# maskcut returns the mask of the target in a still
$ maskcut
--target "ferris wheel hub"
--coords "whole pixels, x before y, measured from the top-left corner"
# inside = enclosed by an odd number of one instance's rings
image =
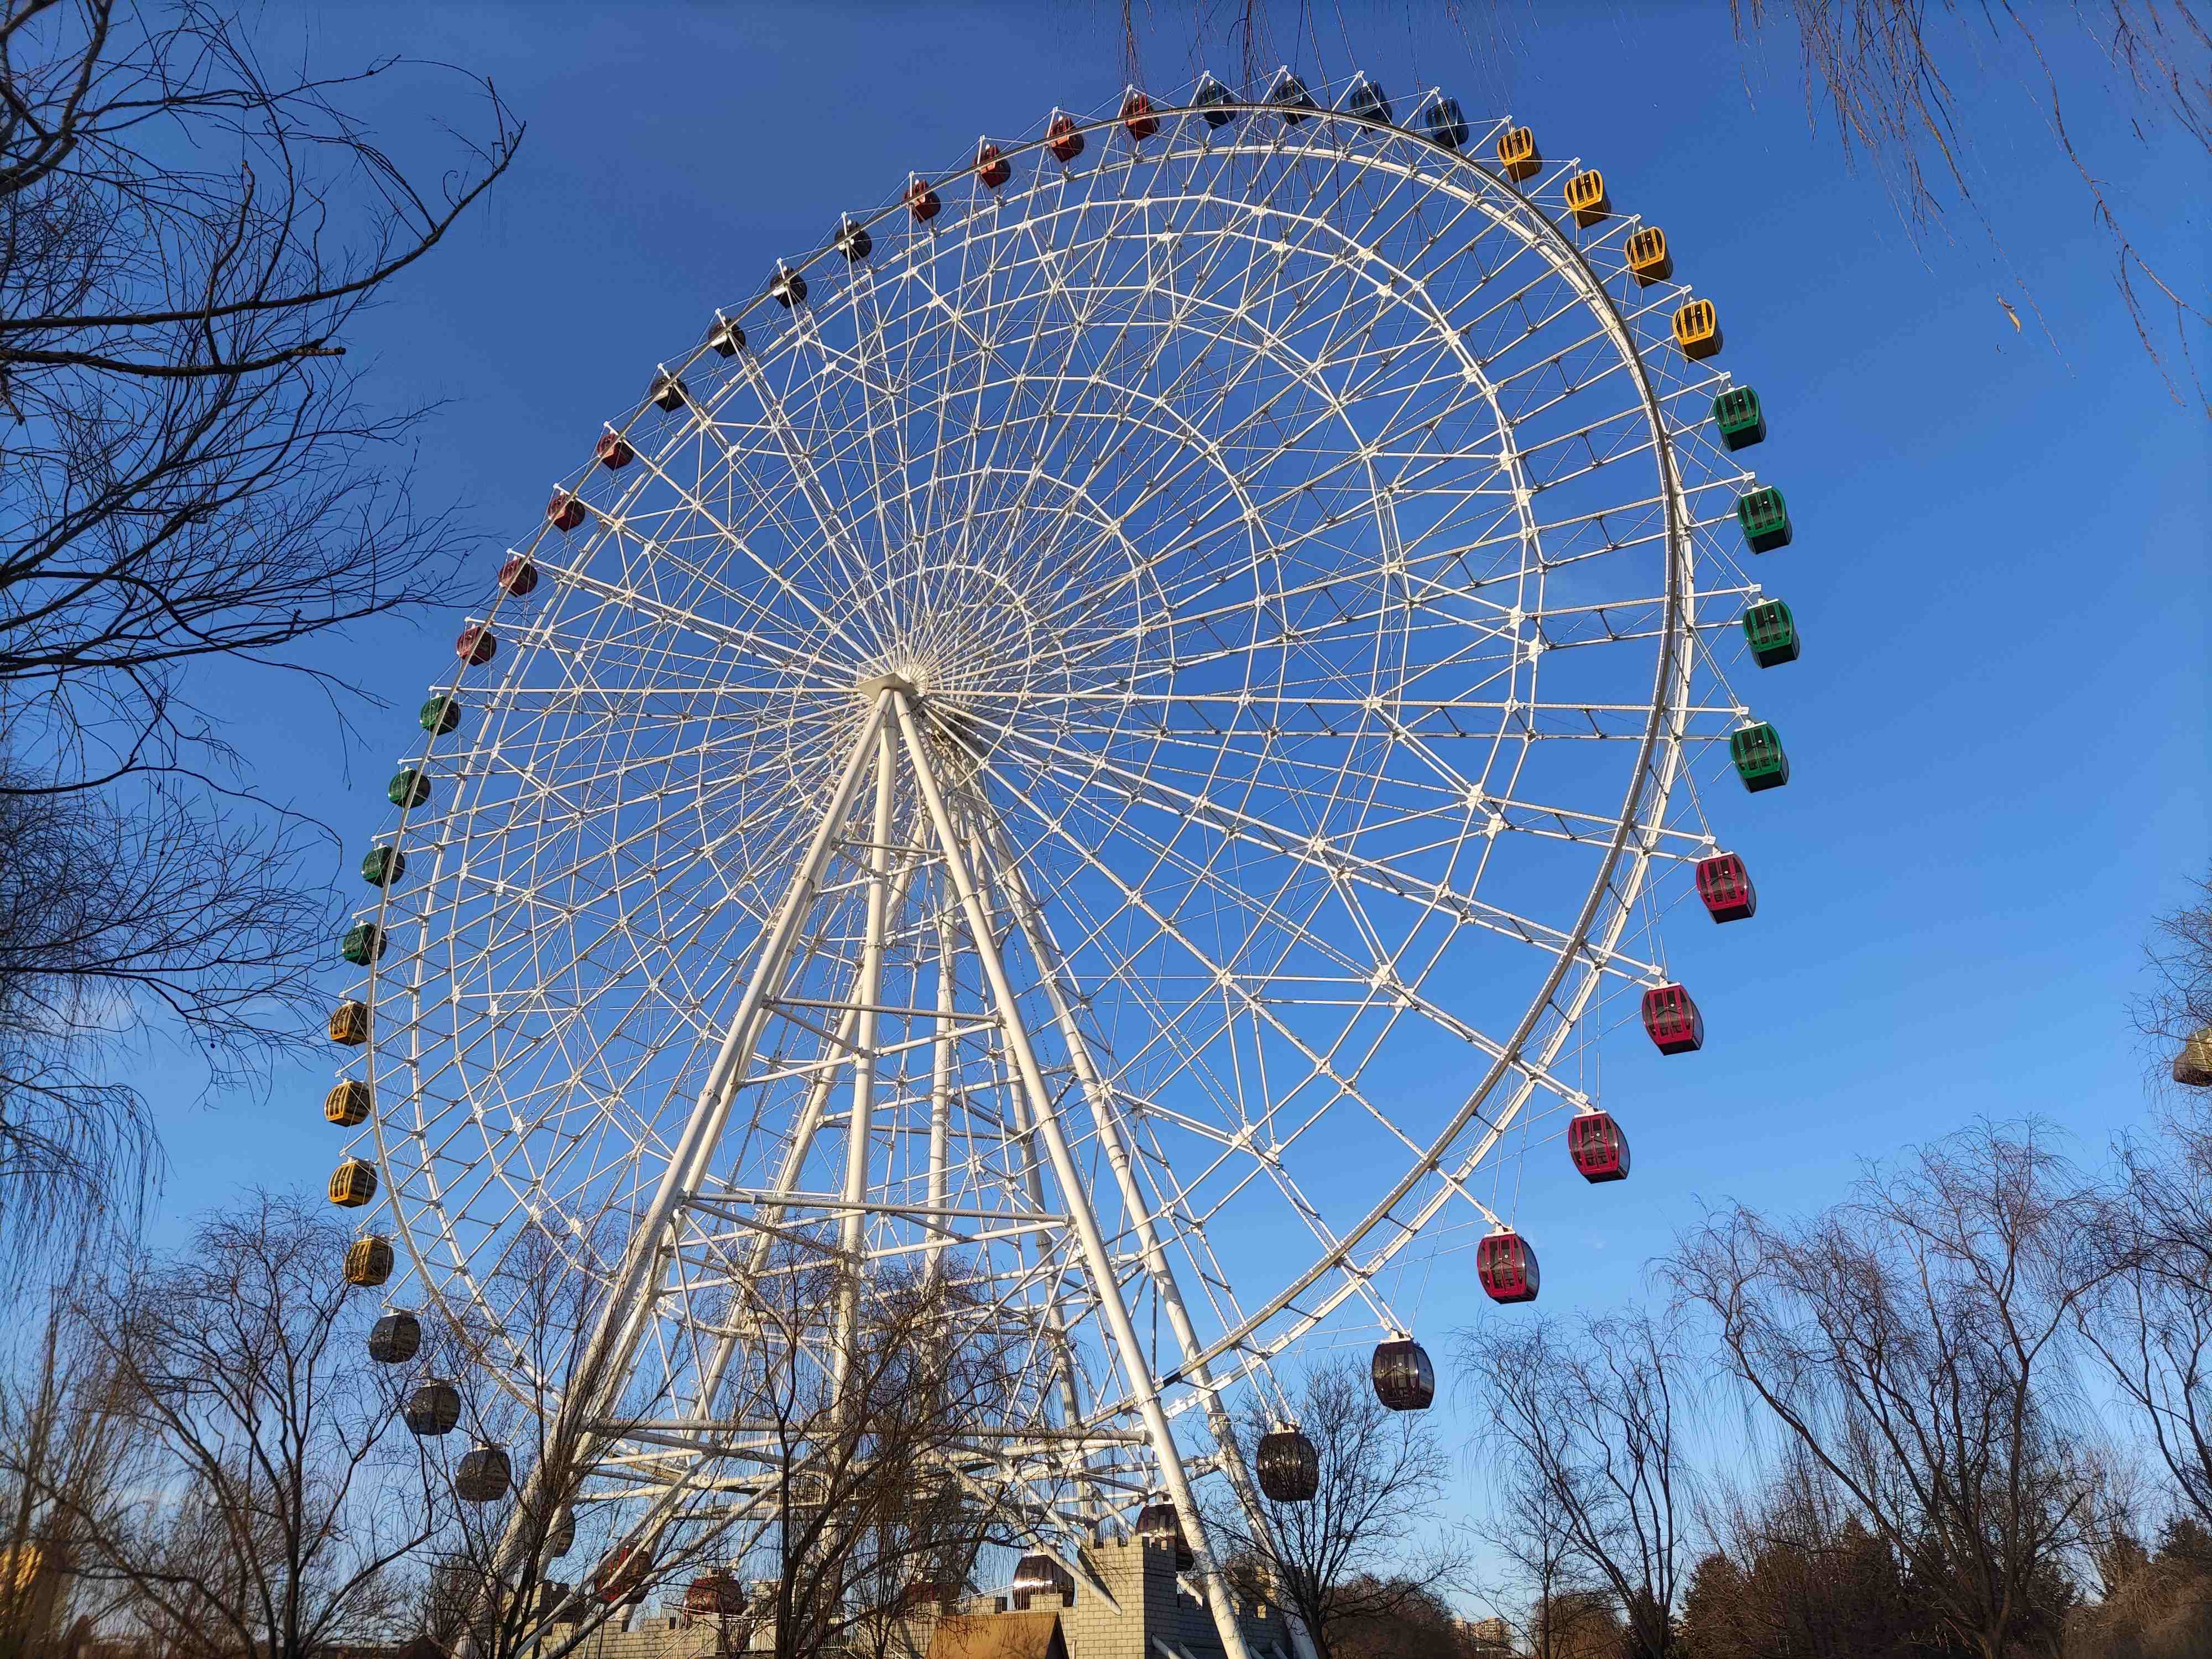
[[[888,673],[866,677],[855,682],[854,690],[857,696],[872,703],[886,690],[896,690],[910,702],[919,701],[920,693],[915,683],[905,676]]]

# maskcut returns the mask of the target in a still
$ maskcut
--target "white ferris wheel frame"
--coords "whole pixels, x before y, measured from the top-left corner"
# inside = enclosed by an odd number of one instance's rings
[[[1176,1207],[1146,1193],[1117,1086],[1083,1021],[1088,989],[1073,977],[1021,852],[988,805],[992,787],[1013,787],[978,732],[979,713],[894,672],[853,678],[848,721],[814,738],[836,765],[805,846],[768,915],[703,1082],[606,1283],[603,1314],[556,1413],[611,1469],[631,1460],[619,1492],[629,1541],[648,1542],[694,1509],[730,1528],[757,1514],[774,1484],[728,1462],[751,1429],[715,1412],[722,1376],[744,1345],[734,1324],[700,1352],[690,1409],[641,1420],[614,1409],[662,1306],[684,1291],[683,1253],[702,1237],[753,1239],[757,1253],[798,1209],[835,1219],[841,1255],[867,1261],[872,1220],[937,1230],[919,1254],[936,1271],[965,1222],[1082,1267],[1082,1283],[1054,1285],[1045,1321],[1087,1324],[1105,1358],[1103,1377],[1061,1377],[1060,1422],[979,1425],[967,1478],[1029,1483],[1041,1520],[1031,1540],[1103,1593],[1068,1538],[1163,1487],[1184,1517],[1203,1588],[1229,1659],[1246,1659],[1225,1584],[1213,1570],[1191,1481],[1209,1468],[1249,1492],[1224,1397],[1241,1383],[1267,1384],[1268,1362],[1357,1297],[1394,1331],[1407,1326],[1379,1297],[1375,1279],[1450,1205],[1466,1205],[1487,1228],[1504,1219],[1468,1182],[1492,1158],[1538,1090],[1577,1110],[1593,1096],[1558,1068],[1607,977],[1648,987],[1667,976],[1625,946],[1654,863],[1712,850],[1715,838],[1669,818],[1699,723],[1745,718],[1732,698],[1700,705],[1694,690],[1704,642],[1758,593],[1699,533],[1730,514],[1699,511],[1699,498],[1750,481],[1732,460],[1686,478],[1681,455],[1724,377],[1692,364],[1670,385],[1652,362],[1651,316],[1686,291],[1670,283],[1630,303],[1595,267],[1639,222],[1616,215],[1598,237],[1581,237],[1548,198],[1572,164],[1553,163],[1546,182],[1518,188],[1471,158],[1505,121],[1454,151],[1323,107],[1304,112],[1314,131],[1292,137],[1276,105],[1238,100],[1223,106],[1238,125],[1209,135],[1196,106],[1158,106],[1164,147],[1186,139],[1224,153],[1359,148],[1358,167],[1432,193],[1521,243],[1579,302],[1630,380],[1656,476],[1656,510],[1664,566],[1652,684],[1625,792],[1578,913],[1562,927],[1441,887],[1414,896],[1552,955],[1549,969],[1511,1030],[1494,1038],[1404,984],[1389,989],[1485,1057],[1483,1072],[1440,1128],[1397,1137],[1415,1156],[1352,1224],[1325,1229],[1309,1267],[1202,1334],[1170,1257]],[[955,1204],[946,1185],[945,1056],[963,1036],[988,1025],[1010,1070],[1020,1140],[1044,1156],[1030,1165],[1035,1213],[1021,1220]],[[710,1191],[713,1163],[742,1091],[792,1067],[758,1051],[770,1019],[812,1024],[823,1041],[776,1182],[744,1194]],[[469,1260],[434,1188],[425,1128],[380,1111],[368,1127],[416,1279],[452,1318],[484,1318],[477,1303],[447,1306]],[[871,1191],[870,1144],[884,1018],[928,1034],[896,1042],[897,1052],[929,1046],[937,1079],[929,1188],[922,1204]],[[1133,776],[1118,786],[1281,858],[1328,862],[1333,876],[1404,895],[1403,872],[1340,848],[1304,850],[1286,830],[1160,780]],[[1422,290],[1466,377],[1493,412],[1522,542],[1540,547],[1544,534],[1515,426],[1488,366]],[[937,1004],[883,1002],[885,958],[914,943],[899,921],[930,883],[940,895]],[[849,1093],[842,1190],[807,1193],[798,1185],[841,1075]],[[579,559],[556,560],[544,531],[531,553],[565,586],[665,622],[672,607],[651,593],[604,583]],[[611,502],[592,505],[594,538],[616,534],[638,491],[672,487],[714,515],[641,441],[637,477]],[[866,925],[830,947],[807,927],[842,858]],[[1120,1219],[1103,1219],[1060,1116],[1070,1097],[1080,1103]],[[841,521],[803,435],[778,432],[799,490],[823,526]],[[1141,1283],[1170,1324],[1176,1364],[1160,1366],[1139,1339],[1124,1288]],[[842,999],[793,995],[811,952],[848,984]],[[1051,136],[1003,145],[1009,164],[1051,167]],[[1122,126],[1118,110],[1079,119],[1075,131],[1111,149]],[[392,972],[373,966],[370,1002],[383,1019],[379,987],[425,974],[420,952]],[[1173,1419],[1195,1409],[1209,1447],[1196,1456],[1178,1444]],[[778,647],[769,635],[723,629],[725,647],[763,654]],[[1069,1081],[1055,1091],[1039,1057],[1038,1036],[1049,1037]],[[903,198],[847,224],[900,224]],[[686,395],[685,419],[711,433],[713,413]],[[983,994],[965,1010],[953,996],[964,972]],[[402,920],[387,890],[373,913],[380,927]],[[1698,587],[1700,558],[1735,578]],[[673,375],[714,363],[703,343]],[[1031,976],[1018,983],[1004,951],[1019,950]],[[711,638],[714,625],[689,614],[674,620]],[[753,554],[769,583],[793,584]]]

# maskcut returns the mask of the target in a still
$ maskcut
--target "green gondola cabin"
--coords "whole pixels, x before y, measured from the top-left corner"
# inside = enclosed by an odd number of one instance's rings
[[[406,809],[419,807],[428,802],[431,791],[429,781],[418,769],[404,769],[394,775],[387,783],[387,799],[393,805]]]
[[[1763,669],[1798,660],[1802,644],[1790,607],[1778,599],[1758,602],[1747,608],[1742,618],[1742,628],[1755,662]]]
[[[1761,722],[1741,729],[1729,736],[1730,757],[1747,790],[1753,793],[1783,787],[1790,781],[1790,763],[1775,727],[1770,723]]]
[[[400,880],[404,875],[406,863],[404,854],[394,846],[373,847],[362,861],[361,871],[363,880],[370,885],[381,889],[388,888]]]
[[[422,729],[434,736],[449,735],[457,729],[460,720],[461,709],[458,700],[449,695],[434,696],[423,703],[418,711],[418,724]]]
[[[344,960],[356,966],[367,967],[380,957],[388,940],[385,932],[373,922],[362,921],[349,928],[342,937],[341,951]]]
[[[1750,551],[1759,555],[1789,545],[1792,538],[1792,528],[1782,491],[1770,484],[1751,491],[1739,499],[1735,513]]]
[[[1713,418],[1726,448],[1731,453],[1764,441],[1768,433],[1758,393],[1750,386],[1735,386],[1717,396],[1713,404]]]

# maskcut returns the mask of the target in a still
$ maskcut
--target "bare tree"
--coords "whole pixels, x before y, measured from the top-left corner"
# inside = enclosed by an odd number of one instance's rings
[[[436,1533],[435,1494],[416,1476],[411,1453],[393,1446],[399,1379],[362,1358],[369,1305],[336,1271],[349,1236],[308,1199],[258,1195],[207,1218],[173,1256],[145,1261],[114,1285],[88,1291],[77,1310],[88,1352],[105,1371],[147,1454],[142,1481],[127,1492],[34,1478],[36,1494],[76,1541],[73,1572],[173,1659],[230,1659],[240,1653],[305,1659],[341,1642],[374,1641],[390,1634],[400,1613],[405,1563]]]
[[[1018,1523],[983,1470],[971,1468],[973,1427],[1002,1420],[1011,1407],[1019,1353],[1036,1332],[969,1294],[956,1262],[939,1273],[879,1272],[855,1279],[844,1264],[797,1245],[770,1255],[732,1310],[751,1339],[732,1390],[744,1416],[759,1426],[773,1457],[757,1528],[732,1560],[757,1569],[767,1591],[758,1613],[777,1659],[811,1659],[830,1651],[898,1659],[908,1633],[901,1612],[949,1604],[966,1590],[979,1552],[988,1544],[1021,1541]]]
[[[420,413],[372,414],[343,356],[345,331],[390,281],[432,249],[510,162],[521,132],[484,81],[463,80],[483,100],[485,136],[426,190],[348,107],[371,82],[399,72],[398,59],[332,77],[271,76],[240,24],[201,0],[0,0],[0,914],[33,921],[0,947],[0,1236],[20,1251],[48,1241],[58,1185],[78,1205],[125,1220],[152,1172],[155,1139],[137,1095],[107,1073],[115,1048],[160,1030],[189,1040],[218,1085],[250,1076],[302,1029],[310,970],[325,947],[313,827],[256,791],[196,693],[195,667],[216,657],[266,667],[339,695],[342,678],[300,647],[437,592],[460,541],[449,518],[413,507],[404,449]]]
[[[65,1305],[57,1302],[39,1331],[37,1361],[0,1375],[0,1655],[10,1659],[50,1651],[61,1626],[72,1616],[95,1618],[112,1609],[76,1582],[88,1532],[84,1516],[114,1515],[145,1474],[144,1440],[114,1369]]]
[[[442,1651],[490,1659],[568,1650],[629,1610],[628,1596],[597,1597],[567,1572],[588,1577],[610,1546],[605,1523],[579,1518],[577,1498],[594,1472],[589,1437],[558,1408],[559,1398],[572,1389],[603,1301],[598,1279],[574,1267],[574,1257],[594,1255],[593,1228],[582,1228],[564,1240],[542,1223],[525,1228],[486,1278],[487,1299],[507,1313],[499,1331],[431,1320],[416,1376],[450,1382],[460,1397],[459,1431],[417,1443],[439,1526],[425,1547],[438,1565],[421,1583],[417,1626]],[[507,1459],[507,1490],[491,1498],[461,1478],[465,1460],[482,1449]],[[683,1571],[691,1554],[663,1551],[659,1572],[638,1583],[641,1595],[663,1573]]]
[[[1604,1589],[1626,1622],[1629,1652],[1663,1659],[1672,1651],[1674,1605],[1686,1558],[1686,1527],[1693,1504],[1692,1463],[1678,1437],[1677,1412],[1694,1402],[1681,1334],[1669,1321],[1639,1313],[1562,1325],[1552,1321],[1498,1322],[1461,1334],[1462,1366],[1481,1409],[1471,1453],[1487,1465],[1508,1512],[1556,1535],[1565,1558],[1585,1584]]]
[[[1437,1436],[1419,1413],[1390,1411],[1378,1401],[1364,1365],[1351,1361],[1317,1365],[1306,1373],[1292,1403],[1297,1425],[1318,1455],[1318,1487],[1310,1502],[1283,1502],[1255,1493],[1255,1514],[1230,1492],[1218,1494],[1206,1525],[1232,1577],[1247,1577],[1254,1592],[1287,1608],[1303,1624],[1322,1659],[1331,1659],[1354,1631],[1419,1618],[1423,1595],[1454,1589],[1465,1577],[1468,1563],[1462,1540],[1443,1526],[1443,1505],[1449,1486],[1449,1457]],[[1247,1467],[1256,1467],[1259,1439],[1274,1426],[1263,1403],[1255,1403],[1237,1426]]]
[[[2045,23],[2083,27],[2101,48],[2111,74],[2094,89],[2074,88],[2127,118],[2139,141],[2166,133],[2212,161],[2212,18],[2196,0],[2076,0],[2069,9],[2021,7],[2002,0],[1942,0],[1938,5],[1896,3],[1896,0],[1729,0],[1739,35],[1755,38],[1778,14],[1796,28],[1808,107],[1827,112],[1847,159],[1866,157],[1878,171],[1911,227],[1917,228],[1957,207],[1980,211],[1970,179],[1971,125],[1962,113],[1961,88],[1985,73],[1986,55],[2018,52],[2021,80],[2037,88],[2051,134],[2072,167],[2112,254],[2116,286],[2142,344],[2179,404],[2181,378],[2188,380],[2202,411],[2212,414],[2197,354],[2212,327],[2212,295],[2191,289],[2150,263],[2120,216],[2111,185],[2077,147],[2067,118],[2075,101],[2043,45]]]
[[[2095,1249],[2100,1204],[2033,1128],[2009,1132],[1984,1123],[1919,1150],[1891,1170],[1871,1172],[1847,1201],[1803,1224],[1780,1224],[1741,1206],[1720,1212],[1683,1237],[1664,1271],[1681,1296],[1715,1320],[1723,1364],[1758,1407],[1819,1467],[1900,1560],[1950,1638],[1985,1659],[2005,1659],[2017,1642],[2054,1640],[2065,1561],[2083,1539],[2096,1472],[2071,1424],[2076,1406],[2069,1351],[2079,1311],[2110,1269]]]
[[[2192,882],[2193,896],[2159,920],[2146,951],[2147,964],[2154,978],[2153,989],[2136,1000],[2132,1007],[2137,1026],[2148,1047],[2155,1076],[2165,1079],[2185,1043],[2193,1035],[2212,1028],[2212,874]]]
[[[2100,1234],[2121,1266],[2105,1291],[2083,1310],[2082,1326],[2111,1377],[2142,1415],[2152,1441],[2185,1506],[2200,1524],[2212,1529],[2212,1093],[2184,1085],[2172,1091],[2148,1139],[2123,1141],[2117,1151],[2119,1178],[2101,1220]],[[2137,1026],[2149,1043],[2163,1095],[2172,1058],[2192,1035],[2212,1026],[2212,881],[2197,883],[2194,898],[2160,921],[2148,957],[2157,983],[2135,1006]]]

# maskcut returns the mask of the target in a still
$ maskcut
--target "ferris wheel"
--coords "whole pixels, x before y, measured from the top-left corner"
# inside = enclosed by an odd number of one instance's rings
[[[1279,1403],[1270,1362],[1314,1330],[1370,1338],[1386,1404],[1425,1407],[1434,1383],[1414,1323],[1427,1277],[1456,1272],[1506,1304],[1534,1298],[1544,1215],[1516,1213],[1523,1158],[1561,1157],[1593,1183],[1628,1174],[1626,1127],[1598,1104],[1596,1041],[1627,1024],[1670,1054],[1700,1046],[1700,1012],[1667,970],[1654,916],[1691,890],[1717,921],[1753,914],[1750,875],[1705,823],[1698,780],[1786,782],[1781,739],[1727,687],[1723,664],[1793,660],[1796,624],[1741,563],[1790,540],[1786,505],[1736,459],[1765,434],[1758,397],[1719,370],[1717,308],[1678,283],[1663,230],[1617,208],[1597,170],[1543,158],[1528,127],[1474,125],[1435,91],[1397,108],[1372,81],[1310,88],[1288,71],[1247,93],[1206,76],[1177,100],[1142,94],[980,146],[785,261],[656,374],[499,570],[390,790],[396,817],[363,865],[373,896],[344,941],[368,983],[331,1023],[349,1054],[329,1113],[359,1133],[331,1191],[372,1220],[347,1270],[483,1337],[484,1376],[596,1437],[617,1532],[635,1539],[760,1490],[776,1456],[730,1401],[750,1357],[733,1305],[796,1258],[957,1282],[964,1306],[1036,1339],[970,1475],[1018,1490],[1036,1550],[1075,1563],[1078,1543],[1164,1498],[1195,1527],[1194,1468],[1293,1496],[1313,1453],[1286,1415],[1247,1470],[1227,1423],[1240,1397]],[[600,1308],[587,1387],[523,1338],[510,1267],[526,1242]],[[1230,1655],[1244,1651],[1217,1579],[1202,1571]]]

